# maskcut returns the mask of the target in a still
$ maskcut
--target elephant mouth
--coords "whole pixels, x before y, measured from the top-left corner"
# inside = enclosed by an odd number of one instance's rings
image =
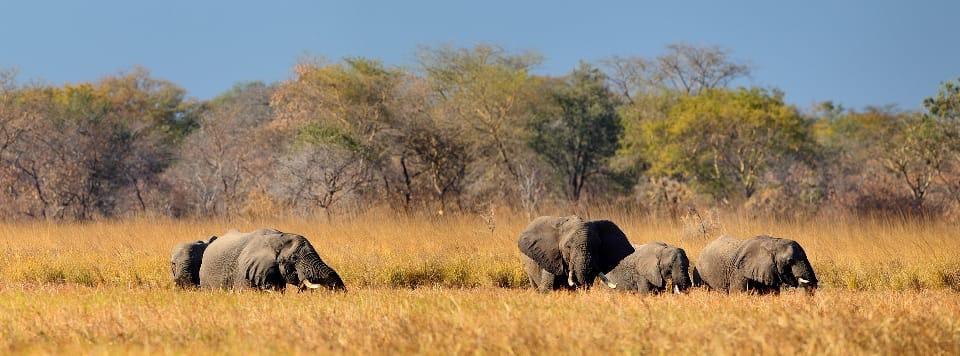
[[[609,288],[614,289],[618,286],[610,280],[604,273],[599,273],[598,275],[602,282],[609,287]]]
[[[315,284],[311,282],[307,279],[303,279],[301,282],[300,286],[301,290],[306,289],[318,289],[322,287],[324,287],[320,284]]]
[[[314,283],[306,279],[302,279],[300,283],[297,286],[300,292],[307,291],[322,289],[326,289],[336,291],[346,291],[345,287],[340,283],[326,284],[318,283]]]
[[[605,285],[612,289],[614,289],[618,286],[613,282],[603,273],[598,273],[598,276]],[[576,286],[574,279],[573,271],[568,272],[568,285],[572,287]]]

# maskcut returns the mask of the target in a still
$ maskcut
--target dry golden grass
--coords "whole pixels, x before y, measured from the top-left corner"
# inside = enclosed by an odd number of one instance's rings
[[[960,237],[954,224],[924,222],[842,219],[792,223],[763,222],[734,216],[721,217],[721,232],[741,237],[764,233],[796,239],[805,247],[823,286],[814,297],[792,292],[770,297],[719,294],[699,290],[683,296],[649,296],[623,295],[599,288],[588,292],[539,294],[528,290],[517,260],[516,235],[528,221],[523,216],[502,212],[495,217],[494,229],[480,217],[401,218],[375,213],[333,224],[298,218],[185,221],[144,219],[76,224],[25,223],[0,225],[0,352],[63,353],[216,353],[277,352],[396,353],[579,353],[756,352],[767,353],[891,353],[960,354]],[[168,252],[175,243],[221,233],[230,228],[249,230],[266,226],[307,235],[326,261],[339,271],[350,290],[346,293],[237,293],[175,290],[169,278]],[[621,213],[592,215],[616,221],[636,244],[659,239],[684,247],[693,261],[711,237],[684,236],[680,224]]]

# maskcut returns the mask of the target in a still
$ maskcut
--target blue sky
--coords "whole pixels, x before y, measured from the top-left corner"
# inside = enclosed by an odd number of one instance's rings
[[[0,66],[20,69],[20,79],[60,83],[92,80],[142,64],[156,76],[179,83],[197,98],[211,98],[239,81],[260,80],[269,82],[288,78],[292,65],[305,55],[319,55],[333,60],[346,56],[368,56],[396,65],[412,65],[416,46],[448,44],[467,46],[480,42],[498,44],[513,50],[532,49],[546,56],[539,73],[563,74],[582,60],[592,61],[613,55],[658,55],[666,44],[678,42],[729,48],[735,58],[750,62],[756,70],[747,84],[781,88],[789,101],[805,108],[816,101],[833,100],[848,107],[895,104],[904,109],[918,108],[922,99],[935,93],[940,82],[960,77],[960,1],[842,1],[582,1],[351,1],[347,4],[317,1],[90,1],[0,0]]]

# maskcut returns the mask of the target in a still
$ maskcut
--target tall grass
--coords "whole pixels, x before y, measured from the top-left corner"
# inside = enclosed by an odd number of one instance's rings
[[[178,242],[200,239],[235,228],[245,231],[267,226],[302,234],[310,239],[325,260],[340,272],[349,287],[378,287],[401,288],[432,286],[471,288],[480,286],[523,287],[527,283],[517,261],[516,235],[529,221],[524,217],[504,212],[495,216],[493,225],[479,217],[406,218],[388,214],[373,214],[330,224],[303,218],[238,220],[181,220],[143,219],[75,224],[27,223],[0,225],[0,280],[8,283],[73,284],[88,286],[127,286],[172,287],[168,264],[170,248]],[[960,234],[957,226],[942,222],[845,218],[789,223],[749,219],[734,215],[721,217],[719,227],[703,235],[689,234],[681,223],[620,213],[609,213],[592,217],[610,219],[618,223],[634,243],[660,240],[683,247],[694,263],[702,247],[719,234],[746,237],[764,233],[796,239],[804,246],[824,287],[863,290],[960,289]]]
[[[821,353],[836,354],[865,353],[956,354],[960,352],[960,240],[957,227],[946,222],[842,218],[800,222],[775,222],[724,214],[702,235],[682,223],[613,211],[588,216],[615,220],[635,244],[659,239],[685,248],[694,263],[702,247],[720,233],[743,237],[764,233],[796,239],[804,246],[821,281],[822,288],[815,296],[789,292],[776,296],[727,295],[699,290],[686,295],[647,296],[620,294],[601,288],[583,292],[538,293],[530,290],[519,266],[516,236],[529,220],[519,214],[498,211],[494,216],[406,217],[378,212],[330,223],[305,218],[176,220],[146,218],[73,224],[31,223],[0,223],[0,353],[314,353],[555,353]],[[246,231],[267,226],[308,236],[323,258],[340,273],[348,287],[348,293],[267,293],[176,290],[169,275],[168,254],[174,244],[234,229]]]

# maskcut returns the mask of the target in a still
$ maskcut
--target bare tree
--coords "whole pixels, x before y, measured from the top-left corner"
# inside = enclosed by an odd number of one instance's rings
[[[659,83],[656,82],[656,62],[640,57],[625,57],[616,56],[599,61],[601,66],[605,69],[611,90],[615,91],[627,104],[634,104],[635,97],[640,93],[648,92],[659,87]]]
[[[725,87],[732,81],[750,75],[750,69],[748,65],[730,59],[729,51],[716,46],[702,47],[679,43],[667,45],[667,53],[657,57],[656,62],[657,71],[656,80],[673,89],[678,90],[690,95],[695,95],[705,90],[716,88]]]
[[[280,160],[278,169],[273,177],[273,190],[288,206],[308,212],[315,208],[320,208],[324,211],[327,221],[331,221],[331,210],[336,204],[368,183],[370,171],[366,167],[367,163],[362,156],[355,152],[331,145],[311,145],[296,151]]]
[[[167,175],[182,190],[186,192],[188,203],[195,212],[204,215],[230,214],[239,212],[244,206],[248,195],[260,184],[260,180],[274,162],[274,151],[269,143],[270,133],[265,127],[273,115],[268,102],[273,89],[260,83],[240,84],[230,92],[213,100],[210,104],[212,108],[202,116],[199,128],[187,138],[181,146],[180,159]]]

